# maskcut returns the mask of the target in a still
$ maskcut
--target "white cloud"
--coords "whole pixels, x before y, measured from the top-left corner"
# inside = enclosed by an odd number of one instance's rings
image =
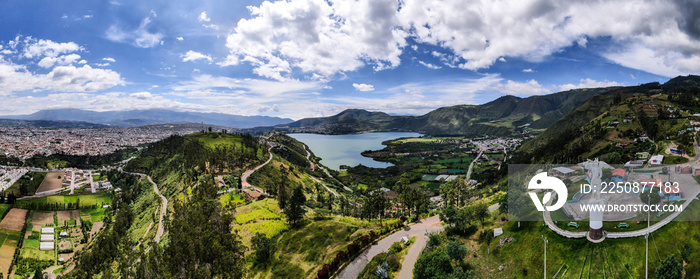
[[[535,72],[531,69],[529,68],[525,69],[523,69],[522,72],[529,73]]]
[[[179,57],[183,58],[182,62],[201,60],[205,60],[209,61],[210,64],[213,60],[211,56],[190,50],[183,54]]]
[[[152,11],[147,17],[143,19],[138,28],[134,30],[128,31],[124,30],[116,24],[110,26],[105,35],[107,39],[116,42],[126,42],[130,43],[134,46],[141,48],[148,48],[156,46],[163,43],[162,39],[165,36],[159,32],[154,32],[150,31],[150,24],[158,15]]]
[[[419,60],[418,63],[428,68],[433,69],[440,69],[443,67],[438,66],[425,62]]]
[[[109,57],[106,57],[101,60],[106,61],[113,63],[117,61],[113,58]]]
[[[605,56],[621,65],[654,73],[669,76],[681,73],[700,73],[700,63],[692,63],[700,60],[700,44],[697,27],[692,27],[697,17],[691,12],[687,12],[692,1],[670,1],[666,0],[646,1],[566,1],[536,0],[470,1],[451,0],[439,1],[406,0],[399,13],[404,30],[411,30],[411,36],[420,43],[431,44],[451,49],[460,59],[459,67],[473,70],[487,68],[505,56],[517,57],[536,62],[553,53],[574,44],[586,47],[589,38],[610,37],[615,44],[622,45],[622,49],[609,51]]]
[[[89,19],[93,17],[93,15],[87,14],[88,15],[84,15],[83,18],[85,19]]]
[[[0,61],[0,95],[10,95],[14,93],[31,90],[38,92],[45,91],[68,92],[94,92],[125,84],[118,73],[107,69],[95,69],[86,64],[81,67],[76,67],[71,65],[65,66],[58,66],[54,68],[46,74],[35,74],[30,72],[23,66],[12,64],[5,61]]]
[[[341,72],[355,70],[367,64],[371,65],[377,70],[399,66],[402,49],[406,44],[404,31],[398,27],[398,2],[391,0],[329,1],[321,0],[301,0],[289,2],[285,1],[264,2],[258,7],[248,7],[253,17],[249,19],[243,19],[238,22],[234,32],[227,37],[227,46],[231,52],[221,66],[236,65],[241,62],[249,63],[255,67],[255,74],[283,81],[295,67],[303,72],[328,76]]]
[[[141,100],[145,100],[154,98],[153,97],[153,95],[149,92],[136,92],[138,93],[133,93],[129,95],[130,97],[135,98]]]
[[[110,63],[96,63],[93,65],[100,67],[105,67],[110,65]]]
[[[356,90],[365,92],[368,91],[372,91],[374,90],[374,86],[369,84],[363,84],[353,83],[352,85]]]
[[[56,57],[45,57],[37,63],[39,64],[37,65],[43,68],[50,68],[54,66],[55,64],[62,65],[68,65],[73,63],[79,59],[81,58],[81,56],[77,54],[70,54],[68,55],[63,55]]]
[[[183,41],[185,39],[182,37],[177,37],[176,39],[179,41]]]
[[[198,17],[198,21],[203,22],[210,22],[211,20],[212,19],[208,17],[205,11],[203,11]]]
[[[579,84],[576,85],[572,84],[565,84],[558,87],[559,91],[565,91],[573,89],[584,88],[596,88],[607,87],[620,86],[624,86],[624,84],[619,82],[604,80],[606,81],[598,81],[588,78],[584,79],[581,79]]]
[[[502,93],[510,95],[514,95],[527,96],[548,94],[552,92],[545,88],[534,79],[523,83],[515,82],[509,79],[505,84],[501,84],[495,88]]]
[[[275,81],[259,79],[239,79],[226,77],[206,75],[197,75],[190,81],[182,82],[178,85],[173,87],[174,91],[189,92],[214,92],[224,90],[224,93],[245,94],[250,97],[257,96],[262,96],[266,98],[273,98],[286,101],[288,96],[290,98],[299,95],[292,93],[309,94],[324,87],[321,82],[311,81],[288,80],[284,81]],[[230,92],[237,89],[241,91]]]
[[[22,55],[27,58],[52,57],[56,57],[62,54],[66,53],[70,53],[80,51],[83,49],[79,45],[73,42],[61,43],[54,42],[50,40],[37,40],[31,37],[26,37],[22,43],[24,43],[24,47]],[[8,43],[13,48],[12,46],[20,43],[21,37],[18,36],[15,40]]]

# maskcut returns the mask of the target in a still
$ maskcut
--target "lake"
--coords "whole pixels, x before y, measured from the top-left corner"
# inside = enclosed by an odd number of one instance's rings
[[[376,133],[353,134],[343,135],[329,135],[298,133],[288,135],[306,144],[315,155],[322,158],[321,163],[326,166],[335,170],[339,170],[340,165],[356,166],[360,164],[370,167],[381,168],[392,166],[394,164],[376,161],[371,158],[365,157],[360,154],[367,150],[379,150],[385,147],[382,142],[393,139],[404,137],[420,137],[422,134],[410,132],[378,132]]]

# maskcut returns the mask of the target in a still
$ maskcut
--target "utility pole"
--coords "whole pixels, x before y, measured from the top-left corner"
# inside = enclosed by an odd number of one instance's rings
[[[648,241],[649,234],[650,220],[650,212],[651,211],[647,210],[648,214],[648,219],[647,217],[648,222],[648,226],[647,233],[645,236],[646,244],[646,257],[645,274],[645,278],[648,279],[648,252],[649,248]],[[648,206],[650,203],[650,195],[648,195]]]
[[[546,267],[546,249],[548,241],[548,239],[542,235],[541,236],[544,242],[544,269],[543,278],[545,279],[547,278],[546,271],[547,270]]]

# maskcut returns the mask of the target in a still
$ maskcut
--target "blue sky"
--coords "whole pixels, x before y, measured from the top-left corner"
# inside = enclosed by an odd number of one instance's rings
[[[206,1],[26,1],[10,0],[0,3],[0,83],[0,115],[25,114],[48,108],[77,108],[103,111],[160,108],[187,111],[216,112],[244,115],[265,115],[295,118],[332,115],[348,108],[360,108],[397,114],[419,115],[442,106],[485,103],[504,95],[528,96],[546,94],[574,88],[631,85],[655,81],[664,82],[675,76],[700,73],[700,9],[695,1],[564,1],[542,0],[466,1],[376,0]]]

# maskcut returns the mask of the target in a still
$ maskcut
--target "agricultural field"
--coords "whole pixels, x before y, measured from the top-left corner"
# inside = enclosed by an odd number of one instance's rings
[[[3,275],[7,275],[14,256],[15,251],[19,244],[21,237],[21,231],[12,230],[4,229],[0,229],[0,271]]]
[[[246,201],[244,197],[238,194],[230,193],[225,193],[227,194],[222,194],[219,199],[221,203],[222,207],[226,208],[229,207],[234,207],[245,203]]]
[[[36,191],[37,195],[39,193],[55,190],[61,188],[63,179],[65,179],[65,172],[49,172],[45,177],[40,186]]]
[[[60,208],[66,207],[70,204],[74,204],[78,203],[81,208],[94,206],[101,207],[112,203],[112,198],[110,193],[99,193],[95,194],[71,195],[62,196],[58,195],[38,198],[25,200],[19,200],[15,203],[15,207],[20,208],[32,208],[32,205],[56,205]]]
[[[233,230],[238,231],[246,245],[250,244],[250,239],[257,233],[263,233],[269,237],[273,237],[288,229],[284,213],[279,209],[277,200],[272,199],[266,199],[258,201],[236,208],[236,213],[235,215],[236,221],[233,226]]]

